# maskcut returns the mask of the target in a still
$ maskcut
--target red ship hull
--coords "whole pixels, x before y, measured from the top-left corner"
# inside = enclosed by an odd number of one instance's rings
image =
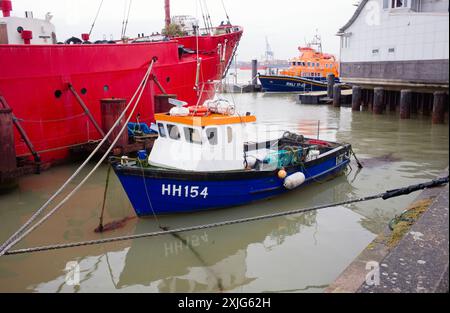
[[[101,124],[100,100],[113,97],[130,100],[142,79],[153,57],[158,58],[152,72],[167,93],[176,95],[179,99],[195,105],[199,99],[198,92],[194,89],[197,74],[197,54],[179,54],[179,44],[194,51],[197,46],[196,37],[184,37],[165,42],[126,44],[74,45],[0,45],[0,94],[4,97],[25,130],[36,150],[41,153],[41,160],[48,161],[66,158],[70,152],[68,147],[100,139],[101,136],[84,113],[82,108],[68,88],[70,83],[86,104],[97,122]],[[214,95],[214,85],[210,82],[221,78],[226,65],[232,57],[233,52],[242,35],[242,30],[227,34],[214,36],[203,36],[198,39],[199,55],[202,59],[198,85],[205,86],[200,101],[204,101]],[[155,95],[163,93],[152,79],[147,86],[136,113],[141,115],[140,121],[147,123],[154,122]],[[15,131],[15,144],[17,157],[29,155],[29,150],[17,131]],[[221,63],[219,44],[227,47]]]

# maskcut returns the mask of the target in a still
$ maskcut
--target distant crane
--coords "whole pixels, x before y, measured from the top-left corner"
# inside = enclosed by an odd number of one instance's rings
[[[265,37],[266,43],[265,60],[268,65],[269,63],[269,62],[274,60],[274,54],[273,50],[272,50],[268,40],[268,38],[267,36]]]

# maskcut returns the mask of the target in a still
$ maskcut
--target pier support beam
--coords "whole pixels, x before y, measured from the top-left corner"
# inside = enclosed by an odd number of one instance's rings
[[[400,118],[403,119],[410,119],[411,117],[411,107],[412,95],[412,91],[410,90],[403,90],[401,91],[400,102]]]
[[[335,75],[333,74],[328,74],[327,77],[327,97],[331,99],[333,98],[333,90],[335,83]]]
[[[435,92],[434,94],[433,107],[433,111],[432,120],[433,124],[444,124],[445,119],[446,101],[446,93],[441,91],[442,92]]]
[[[373,109],[373,113],[376,114],[383,114],[384,109],[385,105],[384,100],[385,97],[384,96],[385,91],[382,87],[378,87],[374,89],[374,94]]]
[[[359,111],[361,110],[362,96],[362,90],[360,86],[353,86],[352,97],[352,110],[355,111]]]
[[[341,85],[339,84],[335,84],[333,87],[333,106],[336,107],[340,107],[341,97]]]

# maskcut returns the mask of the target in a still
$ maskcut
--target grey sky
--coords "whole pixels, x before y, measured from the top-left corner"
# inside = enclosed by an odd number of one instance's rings
[[[339,54],[339,39],[335,35],[337,31],[351,16],[357,7],[353,5],[357,0],[224,0],[227,9],[232,23],[244,26],[245,32],[238,53],[239,60],[248,60],[261,57],[265,50],[265,37],[267,36],[277,59],[287,59],[297,55],[297,47],[313,37],[317,28],[322,37],[325,52]],[[33,11],[35,17],[42,18],[47,12],[51,12],[54,16],[53,22],[57,28],[58,40],[65,40],[73,35],[80,37],[82,32],[88,32],[101,0],[13,0],[13,15],[23,16],[25,10]],[[162,29],[164,22],[164,0],[133,0],[127,34],[133,36],[143,32],[147,34]],[[93,33],[93,39],[102,39],[105,34],[108,40],[112,34],[114,38],[120,38],[126,0],[105,0]],[[191,15],[201,17],[198,0],[171,0],[172,15]],[[217,24],[226,19],[221,0],[206,0],[213,23]]]

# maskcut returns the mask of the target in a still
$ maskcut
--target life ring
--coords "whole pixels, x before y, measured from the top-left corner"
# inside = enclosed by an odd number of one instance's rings
[[[194,116],[199,117],[206,116],[209,112],[208,108],[203,106],[201,107],[189,107],[190,116]]]

